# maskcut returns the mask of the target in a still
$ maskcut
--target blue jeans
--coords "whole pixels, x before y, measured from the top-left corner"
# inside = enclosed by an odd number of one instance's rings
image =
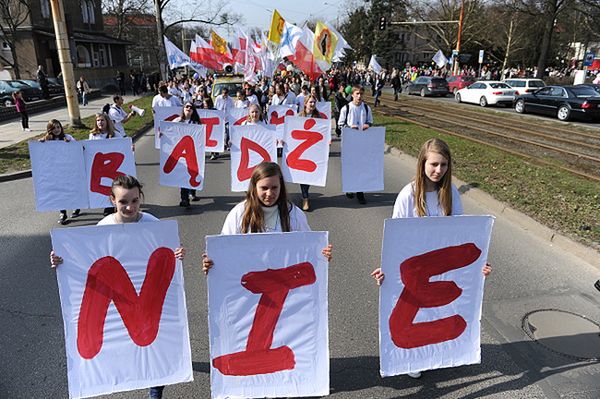
[[[309,191],[310,185],[304,184],[300,184],[300,186],[302,194],[302,198],[304,199],[308,199],[309,197]]]
[[[154,387],[150,388],[149,393],[149,398],[152,399],[162,399],[163,392],[164,388],[164,386],[157,386],[159,387]]]

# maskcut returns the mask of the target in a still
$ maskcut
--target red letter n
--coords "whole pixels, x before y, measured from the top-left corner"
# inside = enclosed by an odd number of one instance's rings
[[[175,271],[175,259],[174,252],[168,248],[161,247],[155,250],[150,257],[144,281],[138,297],[136,291],[127,273],[118,260],[113,257],[108,256],[98,259],[89,270],[78,319],[77,338],[77,345],[80,355],[86,359],[92,359],[100,352],[103,342],[104,324],[110,302],[113,301],[132,340],[139,346],[146,346],[151,344],[157,336],[165,297]]]
[[[95,155],[92,163],[90,185],[90,190],[104,195],[110,196],[111,192],[111,187],[102,185],[100,180],[104,177],[109,178],[111,182],[119,176],[124,175],[124,173],[118,171],[119,167],[122,165],[125,155],[121,153],[114,152],[105,154],[98,151]]]
[[[292,370],[295,366],[295,357],[293,352],[287,345],[272,349],[273,335],[286,298],[290,290],[307,285],[313,284],[317,279],[312,264],[304,262],[277,270],[269,269],[259,272],[252,272],[244,275],[241,282],[244,287],[253,293],[261,295],[249,334],[245,351],[224,355],[213,359],[213,366],[225,375],[245,376],[272,373],[284,370]]]
[[[304,142],[297,146],[294,150],[290,152],[286,159],[286,163],[290,168],[310,172],[315,171],[317,167],[316,163],[310,160],[300,159],[303,153],[309,148],[323,139],[323,134],[309,130],[317,123],[314,119],[310,119],[304,122],[304,130],[293,130],[291,133],[292,138],[299,140],[305,140]]]
[[[408,349],[439,343],[455,339],[461,335],[466,328],[467,322],[459,315],[455,315],[434,321],[413,323],[420,308],[428,308],[444,306],[452,302],[461,295],[462,291],[453,281],[443,281],[429,282],[430,277],[470,265],[480,257],[481,250],[472,243],[443,248],[407,259],[400,266],[401,279],[405,286],[392,312],[389,323],[392,340],[397,347]]]
[[[184,136],[176,145],[166,161],[163,168],[164,173],[171,173],[177,164],[179,159],[183,157],[185,159],[188,172],[190,176],[189,183],[194,187],[200,186],[201,182],[196,180],[199,176],[198,163],[195,145],[192,136]]]

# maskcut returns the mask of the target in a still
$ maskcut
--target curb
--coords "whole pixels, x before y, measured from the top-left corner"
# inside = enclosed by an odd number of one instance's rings
[[[600,253],[594,249],[584,245],[538,222],[529,216],[519,211],[512,208],[505,203],[497,200],[487,193],[479,189],[471,187],[465,182],[453,176],[453,180],[455,184],[459,189],[461,196],[469,198],[483,205],[489,210],[491,215],[498,217],[501,216],[514,224],[547,242],[551,245],[559,248],[583,260],[596,268],[600,268]],[[397,157],[409,167],[414,168],[417,159],[386,143],[385,152]]]
[[[15,172],[0,175],[0,182],[5,182],[17,180],[32,177],[32,173],[31,169]],[[133,144],[134,143],[151,128],[154,126],[152,122],[143,126],[136,132],[131,136]]]

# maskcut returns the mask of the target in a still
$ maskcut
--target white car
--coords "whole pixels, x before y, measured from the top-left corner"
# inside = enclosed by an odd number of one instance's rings
[[[478,81],[465,88],[458,90],[454,97],[458,103],[464,102],[478,104],[484,107],[488,105],[501,104],[512,105],[515,95],[515,90],[505,83],[498,81]]]

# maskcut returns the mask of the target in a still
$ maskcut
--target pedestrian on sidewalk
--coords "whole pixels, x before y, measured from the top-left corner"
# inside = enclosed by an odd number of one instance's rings
[[[177,122],[191,124],[195,124],[200,125],[201,121],[193,101],[187,101],[183,107],[182,111],[179,117],[173,120],[173,122]],[[190,199],[195,202],[200,200],[200,198],[196,196],[196,190],[182,187],[180,189],[180,201],[179,206],[184,207],[187,209],[190,209]]]
[[[76,86],[79,93],[81,97],[83,106],[87,106],[88,102],[87,100],[87,96],[90,92],[91,90],[89,85],[84,76],[82,75],[78,81]]]
[[[20,90],[13,93],[12,95],[16,110],[21,116],[22,127],[22,131],[26,132],[30,132],[29,123],[29,119],[27,111],[27,107],[25,102],[22,97],[22,93]]]
[[[36,77],[39,84],[42,90],[44,99],[49,99],[49,92],[47,75],[42,65],[39,65],[36,73]]]

